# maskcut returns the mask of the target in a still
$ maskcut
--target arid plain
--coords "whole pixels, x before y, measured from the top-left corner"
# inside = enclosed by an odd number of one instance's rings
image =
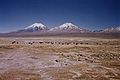
[[[109,38],[109,39],[104,38],[86,37],[26,37],[8,37],[6,38],[0,38],[0,80],[120,80],[120,39],[113,39]]]

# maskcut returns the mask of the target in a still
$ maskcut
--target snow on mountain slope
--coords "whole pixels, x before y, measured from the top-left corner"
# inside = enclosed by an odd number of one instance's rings
[[[66,23],[61,25],[58,27],[61,29],[79,29],[79,27],[71,23]]]
[[[34,32],[35,31],[45,31],[49,29],[44,25],[40,23],[35,23],[23,29],[26,31]]]
[[[65,23],[57,27],[52,28],[48,31],[55,31],[60,32],[58,31],[63,32],[77,32],[75,31],[79,32],[81,31],[82,32],[83,31],[84,33],[85,29],[80,28],[77,26],[71,23]]]

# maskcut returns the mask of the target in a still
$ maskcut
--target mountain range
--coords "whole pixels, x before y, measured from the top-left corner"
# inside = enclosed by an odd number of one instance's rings
[[[38,32],[42,33],[49,32],[49,33],[56,32],[56,33],[60,32],[65,33],[63,32],[68,33],[80,32],[81,33],[88,32],[88,30],[86,29],[81,28],[71,23],[65,23],[57,27],[52,28],[48,28],[48,27],[40,23],[35,23],[31,25],[27,27],[26,27],[23,29],[16,31],[14,32],[20,32],[18,33],[23,32],[27,32],[25,33],[30,32]]]
[[[102,32],[120,32],[120,26],[118,27],[113,27],[104,29]]]
[[[75,25],[72,23],[65,23],[59,26],[51,28],[49,28],[45,25],[41,23],[35,23],[31,25],[24,28],[25,29],[15,30],[17,31],[1,34],[0,33],[0,37],[2,35],[3,36],[7,36],[5,35],[9,36],[13,35],[11,36],[19,36],[23,35],[21,36],[26,35],[52,35],[50,34],[54,35],[58,35],[59,34],[60,35],[61,34],[65,35],[63,34],[84,34],[88,33],[86,34],[90,33],[88,34],[93,33],[120,33],[120,26],[118,27],[114,27],[108,28],[101,30],[95,30],[93,31],[86,29],[83,28]]]

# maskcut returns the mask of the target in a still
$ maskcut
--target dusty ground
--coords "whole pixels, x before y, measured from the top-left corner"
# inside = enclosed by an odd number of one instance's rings
[[[110,39],[94,38],[90,38],[70,37],[43,37],[36,38],[38,37],[34,38],[0,38],[0,80],[120,80],[120,39]],[[39,42],[43,42],[44,43],[39,43]]]

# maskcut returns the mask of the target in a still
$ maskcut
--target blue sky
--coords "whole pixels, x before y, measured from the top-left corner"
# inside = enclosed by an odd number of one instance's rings
[[[120,25],[120,0],[0,0],[0,32],[8,32],[18,30],[30,25],[35,22],[39,22],[44,24],[49,27],[55,27],[60,25],[66,22],[71,22],[83,28],[92,29],[102,29],[107,27],[116,26]]]

